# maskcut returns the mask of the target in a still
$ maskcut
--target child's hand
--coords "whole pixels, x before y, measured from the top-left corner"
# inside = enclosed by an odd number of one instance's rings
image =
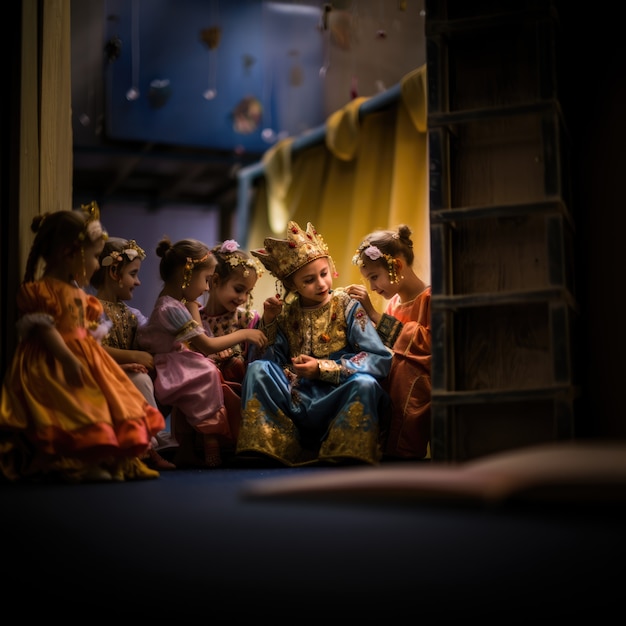
[[[145,366],[139,363],[128,363],[120,365],[124,371],[137,372],[147,374],[149,370]]]
[[[280,313],[283,307],[283,303],[278,296],[273,296],[266,299],[263,305],[264,309],[263,318],[263,322],[268,325],[272,323]]]
[[[220,351],[213,355],[211,355],[214,360],[217,361],[225,361],[229,359],[233,356],[234,352],[232,348],[227,348],[227,349]]]
[[[154,359],[152,354],[148,352],[139,350],[132,350],[128,356],[133,359],[135,363],[142,366],[146,370],[146,374],[149,371],[154,370]],[[142,371],[140,370],[134,370],[137,371]]]
[[[292,361],[293,369],[297,376],[304,378],[313,379],[319,378],[319,367],[318,360],[315,358],[305,354],[302,354],[297,357],[292,357]]]
[[[248,341],[262,350],[264,350],[267,346],[268,341],[266,335],[261,330],[255,329],[246,329],[245,332],[246,341]]]
[[[346,293],[356,300],[360,302],[363,306],[369,316],[372,317],[372,315],[375,310],[371,301],[369,294],[367,290],[364,286],[356,284],[352,284],[345,288]]]

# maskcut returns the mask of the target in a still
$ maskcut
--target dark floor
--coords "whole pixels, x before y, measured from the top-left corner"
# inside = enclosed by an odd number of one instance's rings
[[[501,509],[397,502],[277,500],[247,499],[242,490],[254,481],[312,472],[342,472],[342,468],[234,468],[163,472],[158,480],[85,485],[0,485],[3,605],[26,616],[64,619],[64,623],[98,624],[103,617],[204,624],[247,618],[281,623],[344,622],[418,623],[421,618],[435,624],[477,618],[488,623],[509,624],[527,622],[540,616],[600,618],[616,608],[624,583],[623,565],[626,555],[624,512],[517,507]]]

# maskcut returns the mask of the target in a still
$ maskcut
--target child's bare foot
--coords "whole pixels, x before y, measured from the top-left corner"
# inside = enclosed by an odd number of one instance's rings
[[[176,465],[167,460],[160,455],[155,449],[151,447],[147,453],[147,458],[142,459],[148,466],[154,469],[159,470],[172,470],[176,469]]]
[[[220,448],[218,440],[213,436],[207,436],[205,435],[203,439],[203,445],[205,462],[205,466],[213,468],[221,466],[222,462]]]

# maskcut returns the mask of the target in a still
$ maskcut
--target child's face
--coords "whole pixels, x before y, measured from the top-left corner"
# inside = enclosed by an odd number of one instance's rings
[[[302,306],[314,306],[326,302],[332,287],[332,275],[330,270],[328,258],[321,258],[310,262],[306,265],[295,272],[291,278],[291,284],[294,290],[298,292],[300,296],[300,301]]]
[[[138,277],[142,260],[135,258],[134,260],[120,268],[117,278],[109,275],[110,279],[114,281],[116,294],[118,300],[131,300],[133,296],[133,289],[141,284],[141,283]]]
[[[185,298],[189,301],[196,300],[204,293],[210,289],[210,282],[215,270],[215,266],[210,268],[202,268],[194,270],[191,277],[190,284],[183,290]]]
[[[366,283],[371,291],[381,295],[384,299],[389,299],[398,292],[398,283],[390,283],[389,271],[387,261],[371,260],[364,259],[363,265],[360,268],[360,272]]]
[[[245,305],[248,300],[257,281],[257,274],[253,269],[248,270],[248,276],[244,276],[242,271],[238,269],[223,283],[216,275],[211,287],[210,298],[223,312],[233,312],[239,307]]]
[[[104,247],[104,241],[102,239],[94,243],[87,243],[83,246],[82,251],[78,250],[74,256],[74,265],[77,266],[73,274],[79,286],[84,287],[88,285],[92,276],[100,268],[99,258]]]

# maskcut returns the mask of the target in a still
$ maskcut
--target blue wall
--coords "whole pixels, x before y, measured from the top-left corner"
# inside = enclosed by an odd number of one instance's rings
[[[319,71],[324,59],[324,33],[319,29],[320,5],[307,6],[290,3],[265,3],[255,0],[106,0],[104,46],[116,37],[121,44],[119,56],[105,64],[105,111],[107,134],[110,138],[253,152],[264,152],[281,132],[293,135],[323,123],[325,119],[324,106]],[[261,102],[263,113],[261,122],[254,132],[244,133],[235,131],[233,113],[240,102],[250,96]],[[150,85],[153,80],[169,80],[171,94],[165,104],[157,107],[149,101]],[[221,30],[220,44],[212,51],[201,37],[202,31],[217,24]],[[126,93],[133,84],[133,55],[140,97],[132,102],[127,99]],[[203,94],[210,86],[216,88],[217,96],[208,101]],[[264,129],[272,129],[272,138],[269,142],[261,136]]]

